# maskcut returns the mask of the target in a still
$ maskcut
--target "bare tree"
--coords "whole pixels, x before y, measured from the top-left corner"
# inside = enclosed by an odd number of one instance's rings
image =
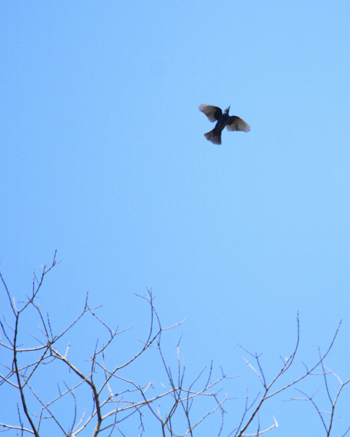
[[[9,303],[10,315],[1,321],[2,335],[0,339],[1,363],[0,385],[7,388],[11,393],[10,407],[17,413],[10,419],[0,420],[0,426],[3,431],[13,430],[18,435],[31,434],[35,436],[52,435],[76,436],[83,435],[102,436],[125,435],[125,429],[133,429],[141,436],[145,433],[153,420],[159,427],[159,436],[193,436],[197,429],[203,430],[203,424],[210,416],[216,420],[216,436],[220,436],[225,432],[229,437],[258,436],[278,427],[275,417],[269,427],[261,430],[259,416],[265,403],[287,389],[313,374],[319,366],[326,382],[326,389],[330,398],[326,378],[329,371],[325,368],[324,361],[333,346],[339,326],[328,349],[310,369],[305,369],[298,378],[278,386],[282,377],[294,363],[299,344],[299,320],[297,319],[297,340],[291,356],[283,360],[281,369],[271,381],[267,382],[258,356],[244,349],[255,362],[255,367],[249,360],[245,361],[259,379],[263,389],[251,402],[247,394],[240,422],[234,430],[224,431],[225,405],[230,399],[223,389],[225,381],[234,377],[227,376],[221,368],[218,376],[214,377],[213,362],[208,369],[203,369],[192,381],[187,382],[185,363],[180,354],[180,340],[176,346],[176,367],[169,366],[162,342],[163,335],[181,325],[185,321],[164,328],[155,307],[152,291],[148,290],[140,297],[145,301],[150,311],[149,331],[137,351],[121,363],[111,366],[109,356],[114,349],[116,338],[131,328],[120,331],[111,329],[97,314],[98,308],[91,308],[87,297],[79,315],[58,334],[53,332],[49,314],[45,316],[39,302],[39,292],[42,288],[45,276],[58,264],[56,254],[49,269],[44,265],[40,279],[34,274],[32,291],[25,301],[18,303],[12,297],[1,273],[0,277]],[[82,319],[89,316],[105,331],[105,342],[100,346],[98,339],[92,353],[86,362],[78,363],[70,357],[70,343],[65,340],[74,327],[78,326]],[[143,364],[146,357],[157,370],[155,374],[160,383],[140,381],[139,375],[131,373],[135,363]],[[50,380],[57,383],[57,394],[43,382],[49,368]],[[31,336],[26,335],[24,323],[30,311]],[[333,412],[342,390],[349,381],[342,384],[332,404]],[[329,437],[333,420],[333,416],[327,436]],[[163,369],[163,377],[160,376],[159,369]]]

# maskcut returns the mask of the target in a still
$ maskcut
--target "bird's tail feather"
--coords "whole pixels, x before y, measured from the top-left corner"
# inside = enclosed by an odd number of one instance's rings
[[[214,129],[204,134],[205,138],[215,144],[220,145],[221,145],[221,132],[222,131]]]

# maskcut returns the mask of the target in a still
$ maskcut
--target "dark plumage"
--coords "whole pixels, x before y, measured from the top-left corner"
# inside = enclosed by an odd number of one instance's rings
[[[199,107],[199,110],[204,113],[211,122],[217,121],[215,128],[209,132],[205,133],[204,135],[208,141],[210,141],[215,144],[221,145],[221,134],[222,130],[226,127],[230,131],[239,131],[250,132],[250,126],[243,120],[237,116],[229,116],[230,106],[222,114],[222,110],[218,107],[210,105],[201,104]]]

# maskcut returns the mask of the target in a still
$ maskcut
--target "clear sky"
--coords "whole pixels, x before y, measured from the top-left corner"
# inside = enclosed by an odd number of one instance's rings
[[[55,248],[62,263],[49,276],[40,300],[59,323],[71,320],[82,308],[87,291],[93,304],[105,304],[100,316],[123,328],[135,322],[135,341],[141,336],[139,328],[149,314],[133,295],[152,287],[162,320],[166,326],[188,317],[188,321],[178,330],[189,371],[194,372],[213,361],[230,374],[243,374],[237,386],[237,408],[243,407],[246,385],[257,392],[259,387],[246,368],[236,343],[263,354],[266,369],[279,369],[281,357],[292,352],[296,331],[295,317],[299,310],[301,322],[301,348],[296,364],[296,375],[303,370],[302,361],[310,364],[318,357],[317,346],[326,349],[341,318],[344,322],[328,364],[343,380],[350,377],[348,361],[350,330],[350,203],[350,155],[348,125],[350,101],[350,1],[238,1],[234,0],[140,1],[2,1],[0,9],[0,112],[0,247],[1,269],[12,294],[20,298],[31,292],[32,270],[51,262]],[[266,413],[265,425],[274,413],[281,426],[271,434],[275,436],[322,435],[321,423],[312,408],[277,403],[275,409]],[[214,127],[197,108],[202,103],[227,108],[251,125],[251,133],[224,131],[221,147],[206,141],[203,134]],[[349,425],[349,390],[344,395],[334,435],[341,435]],[[1,293],[0,307],[8,302]]]

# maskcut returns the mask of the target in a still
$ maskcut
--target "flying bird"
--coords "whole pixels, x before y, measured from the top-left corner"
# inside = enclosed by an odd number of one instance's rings
[[[217,121],[214,129],[204,134],[207,140],[217,145],[221,145],[221,134],[222,130],[226,127],[230,131],[241,131],[248,132],[250,131],[250,127],[244,120],[237,116],[229,116],[230,105],[222,114],[222,110],[218,107],[210,105],[201,104],[199,107],[199,110],[204,113],[211,122]]]

